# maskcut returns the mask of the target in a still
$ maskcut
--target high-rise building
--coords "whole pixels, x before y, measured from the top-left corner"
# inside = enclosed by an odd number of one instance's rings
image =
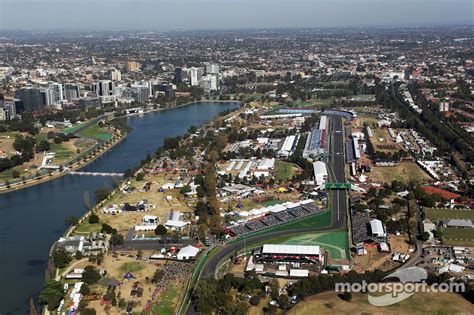
[[[177,85],[182,83],[182,68],[180,67],[176,67],[175,70],[173,82],[174,83]]]
[[[73,101],[71,100],[76,99],[80,98],[80,86],[77,84],[71,83],[68,83],[64,84],[64,91],[65,99],[68,101]]]
[[[203,76],[200,82],[199,81],[199,86],[207,93],[211,92],[209,91],[214,91],[218,90],[218,76],[215,74],[210,74]]]
[[[15,98],[17,98],[21,101],[22,105],[21,107],[26,111],[31,112],[41,110],[45,104],[43,100],[43,96],[40,89],[36,88],[28,87],[26,88],[22,88],[18,89],[15,93]]]
[[[42,98],[43,105],[46,106],[53,106],[55,103],[56,105],[55,98],[55,92],[51,89],[47,88],[43,88],[39,90]]]
[[[191,86],[198,86],[202,76],[202,69],[200,68],[193,67],[191,68],[190,69],[190,82]]]
[[[215,63],[211,63],[207,62],[209,63],[205,63],[205,70],[206,74],[219,74],[219,65]]]
[[[111,80],[114,81],[121,81],[121,71],[117,69],[113,68],[111,71]]]
[[[85,97],[87,98],[82,98],[79,100],[79,104],[81,107],[81,108],[86,110],[90,108],[98,108],[98,109],[102,107],[101,98],[97,97]]]
[[[20,102],[19,100],[14,98],[10,96],[4,96],[4,99],[0,101],[1,102],[1,106],[0,107],[2,107],[5,113],[5,120],[10,120],[15,118],[17,113],[16,107],[16,103]]]
[[[126,71],[129,72],[139,71],[141,64],[136,61],[132,60],[128,60],[126,64]]]
[[[91,85],[91,90],[96,93],[97,96],[109,96],[114,95],[114,83],[110,80],[103,80],[96,82]]]
[[[131,89],[134,91],[134,95],[132,96],[135,100],[136,101],[140,103],[144,103],[148,102],[150,91],[149,86],[147,85],[131,85]]]
[[[57,104],[64,100],[63,85],[59,83],[53,82],[48,85],[48,89],[52,91],[52,102],[53,104]]]
[[[154,96],[157,92],[161,92],[164,93],[166,97],[170,98],[174,98],[175,97],[175,93],[173,89],[173,85],[171,84],[165,83],[161,83],[159,84],[153,85],[153,94]]]

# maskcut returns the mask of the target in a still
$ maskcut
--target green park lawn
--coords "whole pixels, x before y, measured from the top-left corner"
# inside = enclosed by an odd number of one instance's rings
[[[298,168],[295,164],[283,161],[277,160],[275,164],[275,180],[277,183],[281,181],[286,182],[292,178],[296,173],[298,169]]]
[[[102,141],[107,141],[111,139],[113,135],[101,128],[99,128],[97,124],[92,124],[92,125],[83,130],[78,134],[81,136],[87,138],[91,138],[96,139]]]

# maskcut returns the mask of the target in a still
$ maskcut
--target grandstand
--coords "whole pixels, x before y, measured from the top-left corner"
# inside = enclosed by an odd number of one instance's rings
[[[311,199],[306,200],[294,203],[292,202],[285,202],[285,203],[254,210],[241,212],[240,215],[247,218],[247,221],[242,223],[229,226],[225,229],[227,234],[234,236],[241,236],[253,232],[262,231],[268,228],[284,224],[322,212],[324,209],[316,206]]]
[[[261,247],[256,247],[253,254],[257,262],[270,263],[286,263],[291,262],[308,263],[312,263],[316,264],[319,263],[321,254],[320,246],[314,245],[297,245],[275,244],[265,244]]]
[[[358,212],[351,215],[351,222],[352,238],[352,242],[355,244],[368,241],[370,237],[368,226],[369,226],[370,220],[369,214],[366,212]]]
[[[314,128],[309,132],[305,146],[305,148],[302,155],[304,158],[314,158],[320,154],[323,153],[324,149],[324,130]]]

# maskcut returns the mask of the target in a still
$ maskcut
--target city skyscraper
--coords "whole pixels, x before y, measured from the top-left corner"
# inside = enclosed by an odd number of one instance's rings
[[[177,85],[182,83],[182,68],[180,67],[176,67],[175,70],[173,82],[174,83]]]
[[[96,93],[97,96],[110,96],[114,95],[114,83],[110,80],[103,80],[96,82],[91,85],[91,90]]]
[[[64,92],[65,98],[67,101],[71,101],[74,99],[78,99],[80,96],[80,86],[76,84],[72,83],[68,83],[64,84]]]
[[[45,104],[43,98],[43,96],[40,89],[31,87],[21,88],[15,91],[15,98],[18,98],[22,103],[24,110],[30,112],[37,111],[42,109]]]
[[[114,81],[121,81],[121,71],[117,69],[113,68],[111,71],[111,80]]]

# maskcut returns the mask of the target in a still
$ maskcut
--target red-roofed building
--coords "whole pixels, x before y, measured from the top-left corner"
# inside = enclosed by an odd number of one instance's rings
[[[454,193],[438,188],[431,186],[424,186],[420,188],[425,192],[430,195],[436,194],[441,196],[442,198],[450,200],[451,199],[456,199],[460,197],[460,195]]]

